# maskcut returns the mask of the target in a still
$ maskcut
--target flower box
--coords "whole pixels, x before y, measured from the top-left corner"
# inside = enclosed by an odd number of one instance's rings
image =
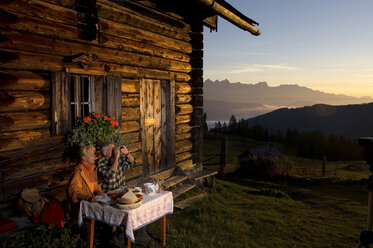
[[[14,229],[16,225],[16,222],[12,220],[6,218],[0,217],[0,232],[4,232]]]

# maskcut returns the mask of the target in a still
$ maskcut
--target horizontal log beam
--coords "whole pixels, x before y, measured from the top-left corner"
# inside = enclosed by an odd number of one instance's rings
[[[187,83],[176,82],[175,85],[175,90],[176,94],[186,94],[191,92],[192,90],[191,86]]]
[[[186,140],[182,141],[176,142],[175,149],[175,154],[184,153],[182,152],[190,151],[192,148],[192,142],[188,140]]]
[[[191,133],[189,132],[185,133],[176,134],[176,141],[182,141],[187,140],[191,138]]]
[[[140,126],[139,122],[137,121],[123,121],[122,124],[122,128],[121,133],[125,133],[132,132],[139,130]]]
[[[140,118],[140,108],[136,107],[138,108],[122,108],[122,121],[135,120],[139,120]]]
[[[25,187],[27,184],[27,188],[36,188],[42,191],[49,189],[66,185],[73,170],[73,166],[68,168],[56,169],[51,171],[34,174],[29,176],[8,181],[0,184],[0,202],[8,201],[15,198]]]
[[[124,137],[122,141],[123,141],[125,145],[126,145],[139,142],[140,140],[140,133],[138,132],[134,132],[130,133],[126,133],[122,134]]]
[[[101,33],[99,39],[99,44],[106,47],[113,48],[120,50],[139,53],[154,56],[160,57],[173,60],[185,62],[190,62],[190,56],[182,52],[173,51],[166,48],[148,44],[142,42],[136,41],[131,40],[126,38]]]
[[[43,70],[64,70],[67,72],[80,74],[103,75],[115,75],[124,77],[135,78],[167,79],[166,80],[174,79],[180,81],[186,81],[190,80],[190,76],[184,73],[180,73],[151,69],[115,64],[109,63],[89,66],[88,69],[84,69],[75,64],[62,64],[63,57],[59,56],[50,55],[27,52],[17,51],[6,49],[0,49],[0,68],[14,69]]]
[[[98,56],[97,61],[102,62],[115,63],[148,68],[174,71],[187,73],[191,71],[191,65],[188,63],[146,55],[136,54],[129,52],[95,46],[93,44],[90,46],[85,44],[48,38],[35,35],[2,30],[1,35],[7,39],[0,40],[0,47],[7,48],[17,49],[30,52],[38,52],[42,54],[51,54],[66,57],[84,53],[94,54]]]
[[[143,166],[141,165],[134,167],[130,169],[126,170],[125,175],[126,173],[126,180],[129,180],[143,175]]]
[[[16,131],[28,129],[28,130],[32,129],[49,128],[51,121],[50,111],[43,111],[41,112],[22,112],[0,113],[0,132],[9,131]]]
[[[129,152],[133,153],[134,152],[140,151],[141,149],[141,142],[135,142],[137,143],[128,144],[128,146],[127,147]]]
[[[101,18],[99,18],[99,28],[100,32],[107,34],[132,40],[146,43],[147,44],[153,45],[188,54],[192,52],[192,48],[191,44],[165,36],[153,33],[139,28],[131,27],[126,25]]]
[[[176,161],[177,163],[185,160],[191,158],[193,154],[189,152],[185,152],[183,153],[177,154],[176,157]]]
[[[48,74],[44,73],[38,73],[27,71],[2,70],[0,73],[0,90],[23,90],[40,91],[44,91],[49,90],[50,86],[50,78]]]
[[[190,125],[186,124],[178,124],[180,125],[176,125],[176,134],[179,134],[188,132],[193,128]]]
[[[45,144],[49,142],[50,133],[49,129],[39,129],[41,130],[24,131],[20,131],[8,132],[0,133],[0,152],[18,149],[22,148],[26,146],[30,146],[40,144]]]
[[[193,160],[192,159],[188,159],[190,160],[187,160],[177,163],[177,167],[178,165],[182,170],[186,170],[191,168],[195,166],[195,164],[193,164]]]
[[[188,103],[192,100],[192,96],[184,94],[176,94],[176,103],[179,104],[184,104]]]
[[[140,91],[140,81],[138,80],[123,79],[121,80],[122,84],[122,89],[121,87],[122,93],[139,93]]]
[[[154,10],[154,7],[148,8],[143,5],[145,4],[138,4],[133,1],[118,1],[114,2],[109,0],[98,0],[99,3],[105,4],[113,8],[125,11],[129,11],[134,14],[138,15],[151,21],[166,24],[171,27],[173,27],[186,33],[191,32],[191,25],[187,23],[175,18],[170,16],[171,14],[170,12],[166,13],[159,12]]]
[[[40,158],[40,161],[35,162],[21,165],[21,166],[4,169],[0,170],[3,174],[2,183],[6,183],[6,181],[8,181],[18,179],[25,177],[43,172],[52,171],[58,169],[68,168],[74,165],[75,164],[70,163],[62,162],[60,158],[49,160],[45,160],[44,158]]]
[[[193,105],[189,104],[177,104],[176,107],[176,111],[175,111],[177,115],[184,115],[191,114],[193,111]]]
[[[99,2],[97,5],[98,7],[98,16],[105,19],[128,25],[142,29],[159,34],[187,42],[190,42],[191,40],[190,36],[186,33],[182,32],[178,29],[172,28],[168,26],[164,25],[153,20],[149,20],[143,17],[144,16],[139,16],[135,14],[130,13],[128,10],[115,8],[104,4]]]
[[[46,2],[60,6],[71,8],[72,7],[75,5],[75,0],[41,0],[45,2]]]
[[[78,39],[79,34],[77,28],[66,24],[58,23],[48,20],[44,20],[16,13],[2,10],[0,6],[0,20],[2,20],[0,23],[0,27],[4,29],[8,29],[17,30],[23,32],[34,33],[36,34],[47,35],[51,37],[59,38]]]
[[[49,109],[50,103],[50,96],[48,92],[21,91],[0,91],[0,106],[1,104],[0,112],[20,111],[29,110],[44,110]]]
[[[140,98],[139,94],[123,94],[122,92],[122,97],[121,101],[122,103],[122,107],[138,107],[140,104]]]
[[[77,16],[76,11],[66,8],[52,4],[51,4],[37,0],[30,1],[24,0],[12,0],[10,1],[0,1],[0,8],[4,10],[18,13],[47,20],[51,20],[56,22],[70,25],[75,26],[77,25]]]
[[[2,169],[21,166],[38,161],[42,158],[45,160],[61,159],[66,147],[63,141],[64,137],[62,136],[56,136],[48,138],[48,143],[44,145],[25,146],[20,148],[19,150],[16,150],[5,152],[0,153],[0,168]],[[22,154],[22,156],[19,155]]]
[[[175,118],[175,123],[177,124],[181,124],[190,122],[190,115],[177,115]]]

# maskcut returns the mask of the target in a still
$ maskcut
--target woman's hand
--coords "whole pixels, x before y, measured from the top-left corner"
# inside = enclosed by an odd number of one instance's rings
[[[96,197],[94,196],[93,196],[89,198],[89,202],[93,203],[97,203],[98,201]]]
[[[102,196],[106,195],[103,193],[105,192],[99,191],[98,192],[97,191],[95,195]]]

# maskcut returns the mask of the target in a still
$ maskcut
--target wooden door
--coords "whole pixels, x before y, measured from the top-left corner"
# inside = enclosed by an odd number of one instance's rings
[[[171,167],[174,166],[175,156],[174,148],[175,138],[175,106],[174,101],[175,97],[174,90],[174,85],[173,81],[163,80],[142,79],[140,82],[140,104],[142,152],[143,158],[143,170],[145,175],[151,175]]]

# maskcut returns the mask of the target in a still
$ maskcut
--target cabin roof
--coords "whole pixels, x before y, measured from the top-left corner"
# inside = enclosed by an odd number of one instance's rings
[[[188,14],[194,18],[199,18],[203,20],[204,25],[214,30],[217,30],[217,15],[225,19],[230,22],[234,25],[256,36],[260,35],[260,30],[256,27],[254,27],[259,25],[259,23],[253,20],[242,13],[226,1],[222,0],[177,0],[179,1],[171,0],[151,0],[143,1],[138,1],[143,4],[147,2],[149,6],[154,7],[166,12],[168,11],[172,11],[179,14],[183,16],[188,16]],[[118,3],[129,2],[127,0],[111,0]],[[131,2],[136,2],[136,0]]]

